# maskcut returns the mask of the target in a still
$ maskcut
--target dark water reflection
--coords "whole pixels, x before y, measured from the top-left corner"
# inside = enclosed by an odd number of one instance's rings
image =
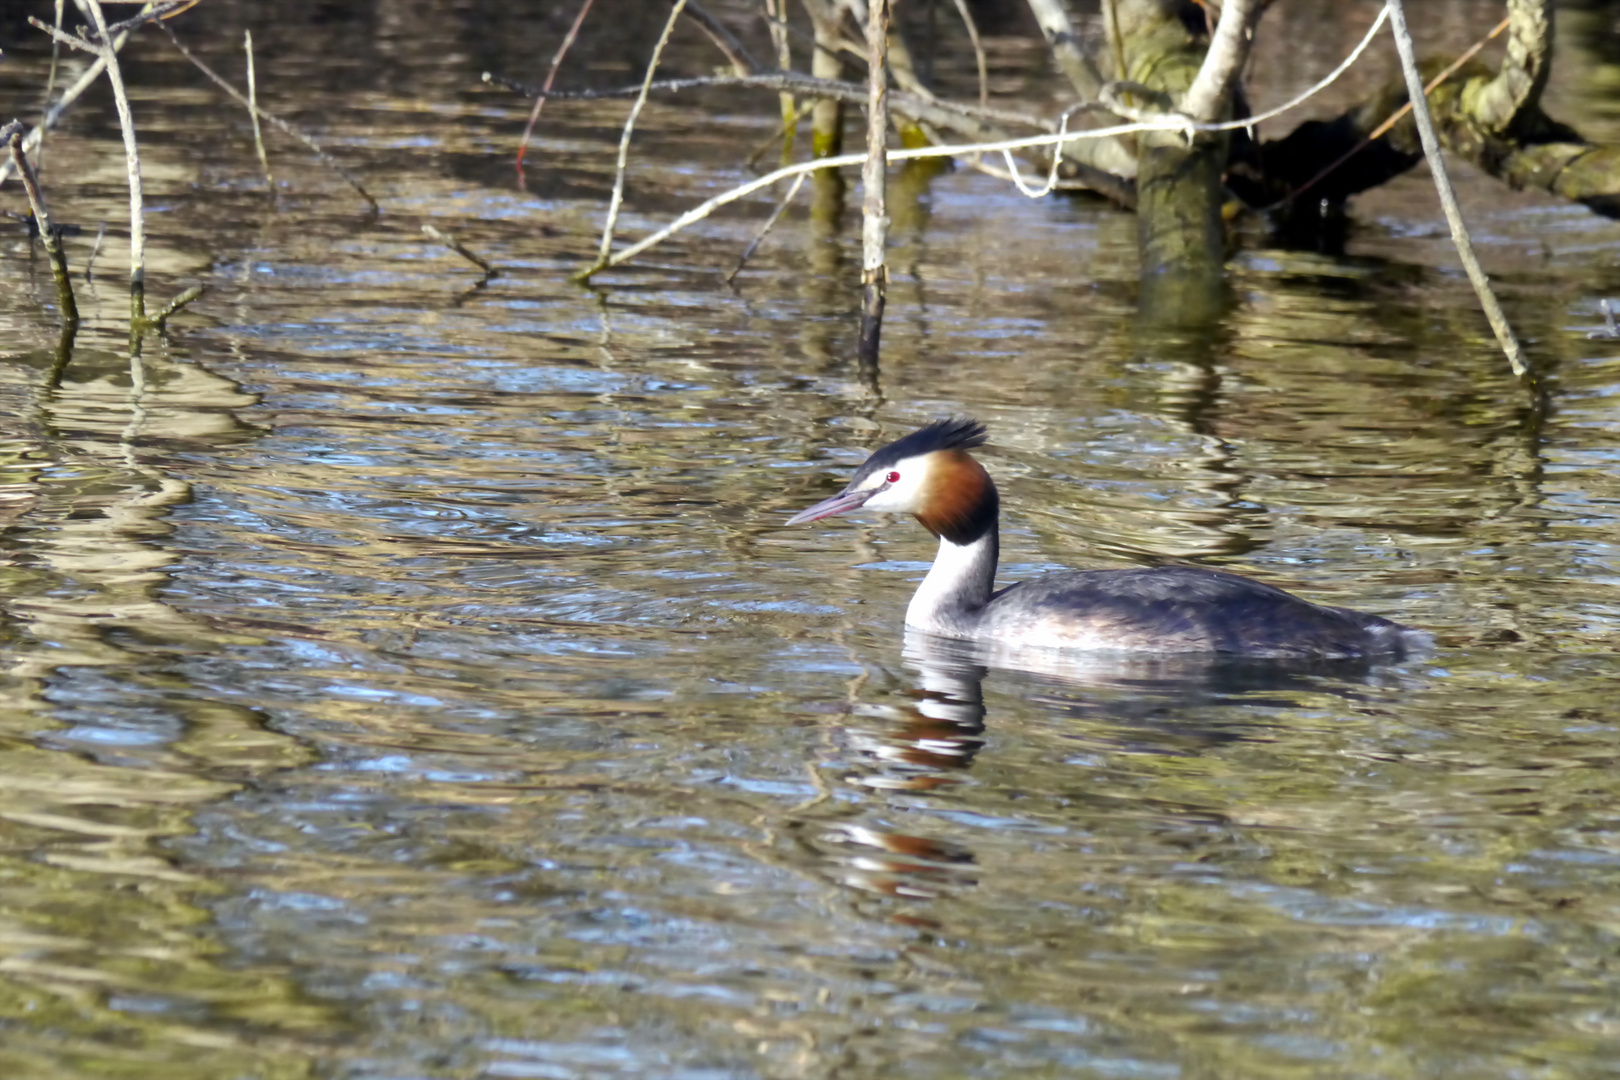
[[[59,387],[48,386],[56,340],[49,272],[14,232],[0,239],[0,678],[0,1074],[7,1077],[594,1076],[1596,1076],[1614,1067],[1620,914],[1619,426],[1614,343],[1588,340],[1599,296],[1618,294],[1616,225],[1463,177],[1481,247],[1553,389],[1547,416],[1528,411],[1483,330],[1420,177],[1363,201],[1345,258],[1248,248],[1233,264],[1235,309],[1211,336],[1191,340],[1134,322],[1134,222],[1088,203],[1032,203],[969,171],[911,178],[922,194],[900,211],[882,372],[853,365],[855,238],[790,213],[731,291],[719,281],[770,205],[718,218],[585,293],[565,280],[594,250],[623,104],[549,109],[528,191],[514,190],[507,160],[525,109],[476,83],[483,67],[530,76],[572,14],[505,4],[297,7],[256,33],[263,91],[363,173],[385,209],[372,219],[340,180],[273,144],[279,195],[265,199],[245,130],[157,40],[137,45],[130,69],[146,144],[155,289],[204,280],[212,294],[133,366],[126,356],[116,236],[81,302],[90,317]],[[1000,662],[902,634],[901,613],[932,551],[914,525],[867,520],[783,531],[786,515],[832,489],[866,450],[922,419],[960,409],[989,421],[1005,504],[1005,575],[1183,557],[1229,567],[1434,630],[1435,654],[1379,668]],[[776,102],[712,99],[700,124],[685,101],[648,107],[623,232],[636,236],[736,179],[737,148],[768,135]],[[120,221],[122,158],[105,103],[87,102],[51,148],[47,176],[62,221]],[[1592,27],[1572,15],[1553,109],[1598,136],[1614,134]],[[605,84],[630,79],[657,27],[609,4],[576,69]],[[1301,33],[1260,42],[1264,60],[1299,86],[1326,69],[1343,42]],[[1043,93],[1045,66],[1011,28],[989,42],[1000,92]],[[1430,44],[1457,49],[1498,19],[1494,4],[1436,4]],[[0,85],[31,102],[46,64],[36,40],[8,38]],[[256,9],[215,1],[186,16],[198,42],[234,42]],[[489,283],[420,236],[424,220],[450,230],[503,268]],[[971,95],[972,58],[954,50],[939,62],[946,85]],[[683,72],[715,63],[695,35],[671,56]],[[1365,27],[1371,3],[1300,14]]]

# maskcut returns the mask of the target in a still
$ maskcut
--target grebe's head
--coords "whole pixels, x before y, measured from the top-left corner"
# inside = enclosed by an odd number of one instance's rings
[[[935,535],[965,543],[982,534],[987,523],[993,523],[998,509],[996,490],[984,468],[965,451],[983,444],[987,437],[984,425],[967,417],[938,420],[877,450],[863,464],[842,492],[801,512],[786,522],[790,525],[810,522],[862,508],[886,512],[911,513]]]

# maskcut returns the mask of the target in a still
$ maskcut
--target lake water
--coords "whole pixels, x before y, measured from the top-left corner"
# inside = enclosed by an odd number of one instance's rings
[[[541,117],[523,190],[510,165],[528,103],[479,83],[484,69],[538,83],[575,6],[423,2],[265,6],[214,0],[175,20],[177,32],[239,83],[241,30],[255,31],[262,102],[315,133],[378,197],[380,215],[293,142],[269,136],[276,195],[267,197],[245,118],[149,30],[126,59],[146,169],[151,293],[160,302],[195,281],[210,292],[129,360],[123,157],[109,98],[97,89],[47,144],[44,181],[78,269],[108,222],[70,363],[51,386],[59,338],[49,268],[13,223],[0,237],[0,1073],[9,1078],[802,1077],[1589,1077],[1620,1069],[1620,345],[1591,337],[1602,296],[1620,296],[1620,225],[1457,169],[1476,240],[1550,393],[1542,411],[1511,380],[1457,265],[1426,174],[1360,199],[1344,256],[1274,251],[1251,229],[1231,266],[1234,308],[1211,334],[1175,334],[1136,320],[1135,220],[1089,200],[1031,200],[975,171],[896,175],[891,288],[879,370],[855,364],[859,214],[812,214],[810,185],[730,288],[721,279],[774,205],[763,193],[583,288],[567,279],[597,248],[625,102],[552,103]],[[1002,577],[1183,558],[1430,629],[1433,655],[1375,668],[1113,661],[997,671],[902,632],[903,609],[933,550],[914,522],[857,517],[784,530],[785,517],[838,488],[867,451],[931,418],[959,411],[985,420],[1004,504]],[[653,101],[639,124],[620,232],[633,239],[748,176],[738,162],[774,129],[776,97],[709,91]],[[1274,11],[1261,29],[1259,104],[1275,103],[1329,70],[1378,9],[1363,2]],[[1567,12],[1549,111],[1598,138],[1620,138],[1606,25]],[[666,9],[619,0],[593,11],[560,82],[612,86],[636,80]],[[986,22],[993,91],[1034,110],[1057,99],[1039,44],[1019,22]],[[49,59],[41,34],[5,13],[0,82],[11,115],[36,116]],[[1494,2],[1413,5],[1427,47],[1458,51],[1501,17]],[[941,84],[971,99],[973,63],[947,4],[938,16]],[[701,36],[684,27],[666,63],[688,75],[721,62]],[[451,232],[501,269],[492,281],[421,234],[424,222]],[[1391,72],[1387,42],[1319,116]],[[714,9],[757,43],[761,26],[740,0]]]

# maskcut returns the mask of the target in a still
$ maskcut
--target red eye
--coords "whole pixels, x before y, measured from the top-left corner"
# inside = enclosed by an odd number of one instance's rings
[[[901,475],[898,471],[890,471],[886,477],[886,481],[891,484],[899,482]]]

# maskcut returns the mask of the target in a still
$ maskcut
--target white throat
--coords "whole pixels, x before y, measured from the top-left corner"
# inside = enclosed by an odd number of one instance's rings
[[[909,626],[947,637],[972,637],[993,591],[993,582],[999,554],[998,527],[993,524],[978,539],[966,544],[958,544],[942,537],[934,563],[909,604],[905,622]]]

